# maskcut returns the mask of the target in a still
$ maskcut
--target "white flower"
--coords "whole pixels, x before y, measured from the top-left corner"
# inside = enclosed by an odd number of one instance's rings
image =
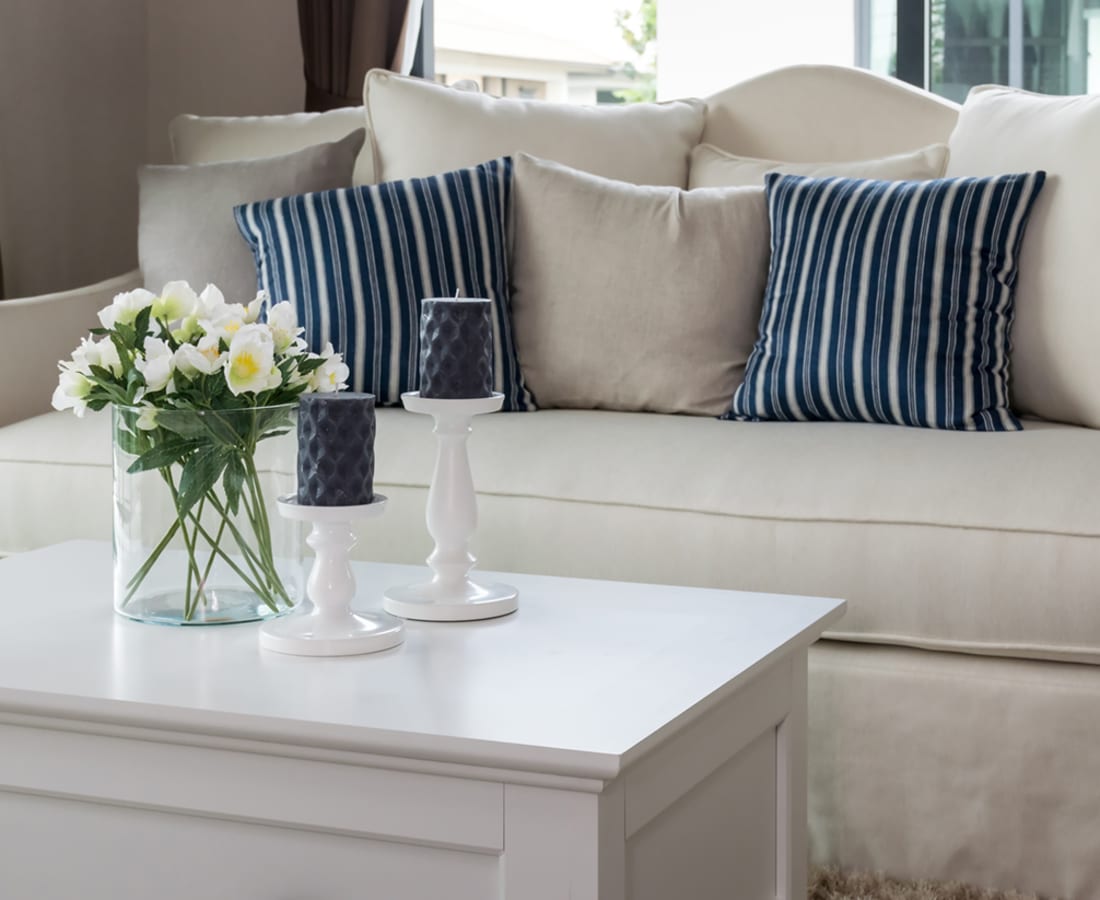
[[[294,308],[289,302],[283,301],[271,307],[267,314],[267,324],[271,331],[276,350],[279,354],[287,354],[295,345],[297,336],[305,330],[298,327],[296,315]]]
[[[92,382],[84,375],[74,369],[71,363],[61,363],[59,383],[52,396],[52,406],[58,410],[72,409],[78,417],[82,417],[87,409],[86,399],[93,386]]]
[[[141,310],[151,306],[157,297],[148,290],[138,288],[134,290],[116,295],[111,305],[99,311],[98,316],[103,328],[112,329],[118,324],[132,324]]]
[[[264,291],[260,290],[252,301],[248,304],[245,318],[248,324],[254,323],[258,320],[263,309],[267,307],[269,300],[268,294]]]
[[[339,391],[347,387],[347,380],[350,374],[349,370],[339,354],[335,353],[331,343],[327,343],[321,355],[326,361],[310,375],[309,390],[313,392],[323,393]]]
[[[200,318],[214,318],[226,306],[226,302],[222,293],[214,284],[207,284],[199,296],[199,302],[197,312]]]
[[[136,428],[146,431],[154,431],[158,426],[156,421],[157,417],[158,409],[151,405],[143,405],[136,423]]]
[[[162,390],[168,387],[173,374],[173,353],[166,342],[158,338],[146,337],[144,341],[144,358],[139,356],[135,361],[135,366],[145,379],[147,392],[153,392]]]
[[[183,344],[175,351],[173,363],[175,368],[189,378],[193,378],[200,374],[209,375],[219,370],[225,364],[226,356],[220,352],[218,340],[210,336],[201,338],[197,345],[189,344]]]
[[[199,298],[186,281],[172,281],[165,285],[160,294],[152,303],[152,314],[153,318],[171,323],[189,318],[194,315],[199,305]]]
[[[109,338],[104,338],[94,344],[98,351],[100,360],[99,365],[111,372],[114,377],[121,377],[123,369],[121,360],[119,356],[118,350],[113,341]]]
[[[112,341],[108,337],[96,342],[82,337],[80,346],[73,351],[71,368],[82,375],[90,376],[92,367],[97,366],[108,370],[116,378],[122,375],[122,366],[117,349]]]
[[[243,327],[249,324],[247,320],[248,310],[241,304],[224,304],[219,308],[215,308],[209,316],[200,319],[199,323],[206,335],[230,344],[235,334]]]
[[[274,346],[270,330],[265,325],[245,324],[235,332],[229,346],[228,362],[225,367],[225,377],[231,392],[235,395],[250,391],[259,393],[279,386],[282,381],[282,374],[275,365]]]

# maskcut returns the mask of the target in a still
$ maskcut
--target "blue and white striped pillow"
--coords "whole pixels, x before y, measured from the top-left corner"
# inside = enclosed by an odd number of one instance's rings
[[[951,178],[916,183],[769,175],[766,180],[772,235],[772,258],[757,342],[726,418],[745,420],[846,420],[977,431],[1008,431],[1022,427],[1009,408],[1008,381],[1010,338],[1019,251],[1032,205],[1044,184],[1045,172],[981,178]]]
[[[273,199],[235,207],[237,225],[256,256],[259,286],[275,300],[290,300],[296,309],[310,347],[318,351],[328,340],[342,353],[351,372],[351,389],[375,394],[380,404],[399,404],[401,392],[418,389],[420,306],[425,297],[484,297],[493,301],[494,387],[505,395],[504,410],[534,410],[534,401],[524,385],[512,336],[506,233],[511,197],[512,165],[507,157],[472,167],[436,176]]]

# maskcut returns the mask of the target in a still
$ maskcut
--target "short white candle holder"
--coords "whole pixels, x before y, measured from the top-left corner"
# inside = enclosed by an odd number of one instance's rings
[[[437,456],[428,498],[426,516],[427,528],[436,546],[426,562],[434,574],[430,581],[386,590],[383,605],[386,611],[406,619],[434,621],[471,621],[498,617],[514,612],[518,605],[518,592],[514,587],[498,583],[483,585],[471,579],[469,574],[477,559],[469,552],[469,543],[477,527],[477,502],[467,452],[467,442],[474,416],[498,411],[503,403],[503,394],[495,393],[489,397],[470,399],[421,398],[418,391],[401,395],[405,408],[412,412],[430,415],[434,418],[437,441]]]
[[[352,526],[353,521],[380,516],[385,511],[386,497],[376,494],[372,503],[352,506],[323,506],[299,505],[293,497],[278,500],[278,510],[284,518],[312,523],[312,530],[306,541],[317,555],[306,586],[311,606],[306,606],[284,617],[269,620],[260,628],[260,647],[281,653],[306,656],[343,656],[370,653],[392,648],[404,641],[404,627],[401,621],[383,612],[352,611],[351,604],[356,592],[355,577],[350,565],[349,554],[357,541]]]

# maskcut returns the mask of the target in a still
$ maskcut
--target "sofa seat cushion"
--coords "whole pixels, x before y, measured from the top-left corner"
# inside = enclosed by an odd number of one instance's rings
[[[469,443],[476,484],[480,492],[480,523],[474,546],[482,568],[844,597],[850,609],[831,637],[1004,656],[1100,663],[1100,431],[1031,422],[1019,433],[960,433],[854,423],[735,423],[703,418],[597,411],[551,410],[479,417]],[[109,417],[53,413],[0,429],[0,549],[11,552],[76,537],[110,538]],[[384,408],[378,418],[376,488],[392,500],[384,517],[363,527],[359,552],[365,557],[419,563],[430,549],[422,514],[435,451],[430,418]]]

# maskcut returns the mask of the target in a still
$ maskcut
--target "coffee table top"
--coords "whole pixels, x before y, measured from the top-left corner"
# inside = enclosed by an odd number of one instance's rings
[[[337,658],[296,657],[260,650],[256,624],[178,628],[137,623],[118,616],[112,610],[110,544],[76,541],[0,560],[0,714],[13,713],[369,753],[596,778],[611,778],[633,757],[689,722],[784,652],[811,644],[845,609],[841,600],[523,575],[495,575],[520,589],[520,611],[501,619],[467,623],[408,622],[405,645],[373,655]],[[423,567],[357,563],[358,608],[378,607],[384,587],[422,579]]]

